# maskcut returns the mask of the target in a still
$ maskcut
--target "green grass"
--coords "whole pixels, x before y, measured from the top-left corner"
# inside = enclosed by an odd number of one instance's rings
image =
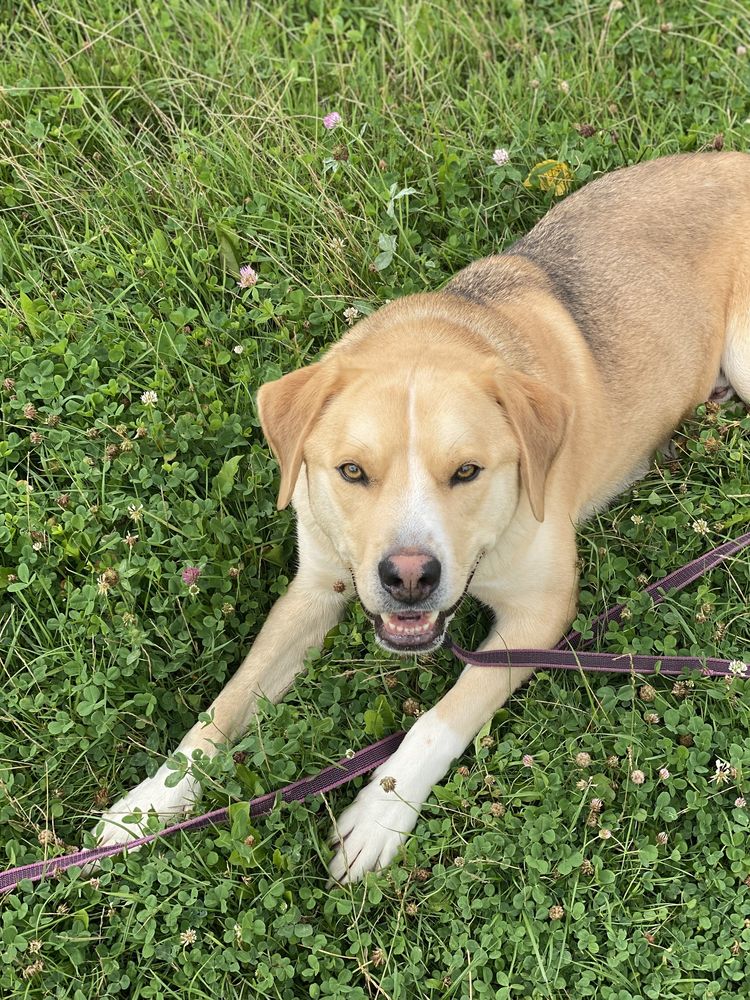
[[[6,868],[83,844],[99,810],[156,767],[233,672],[294,566],[292,516],[275,511],[275,468],[259,430],[252,397],[259,383],[312,360],[346,328],[344,309],[367,311],[400,294],[437,287],[465,263],[507,245],[539,219],[556,197],[522,181],[545,158],[567,163],[575,186],[608,169],[679,150],[750,147],[750,59],[750,16],[745,2],[629,2],[616,11],[576,0],[262,4],[197,0],[128,4],[119,0],[23,0],[0,7],[0,328],[3,374],[0,489],[0,664],[0,860]],[[746,684],[697,679],[683,694],[657,678],[654,701],[643,702],[636,684],[618,677],[539,674],[494,720],[490,738],[470,749],[434,795],[397,865],[350,889],[326,889],[328,821],[355,792],[277,810],[251,831],[240,815],[231,829],[187,836],[103,865],[94,882],[72,873],[0,899],[0,993],[3,997],[232,998],[660,998],[742,996],[750,967],[748,813],[733,801],[750,790],[750,696]],[[743,405],[698,415],[678,436],[678,463],[656,465],[646,480],[581,532],[582,621],[616,599],[626,599],[633,616],[607,636],[606,649],[748,657],[750,564],[747,554],[653,610],[638,595],[640,575],[652,580],[750,524],[749,418]],[[206,809],[278,787],[403,724],[406,698],[429,707],[451,683],[459,667],[444,653],[414,665],[379,652],[360,609],[354,607],[281,706],[266,706],[254,731],[210,764]],[[483,613],[467,606],[454,631],[464,645],[479,642]],[[252,263],[261,279],[250,292],[235,285],[239,263]],[[587,821],[591,796],[604,800],[597,822],[613,834],[605,841]],[[728,786],[711,782],[717,756],[738,769]],[[179,578],[187,564],[203,567],[195,596]],[[241,459],[231,491],[216,477],[233,456]],[[344,124],[327,133],[321,117],[339,110]],[[492,164],[496,146],[510,150],[507,167]],[[631,767],[645,772],[641,786],[627,778]]]

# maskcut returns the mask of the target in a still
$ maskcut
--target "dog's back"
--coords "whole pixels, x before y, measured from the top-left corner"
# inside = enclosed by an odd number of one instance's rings
[[[750,285],[750,155],[740,153],[676,155],[605,175],[560,203],[526,236],[509,249],[508,254],[525,257],[541,268],[583,332],[607,379],[609,369],[632,365],[640,378],[648,379],[648,372],[638,365],[640,336],[650,336],[663,343],[666,364],[678,362],[681,379],[688,376],[688,369],[704,370],[710,349],[710,330],[696,330],[688,342],[678,334],[682,326],[700,312],[706,325],[705,300],[707,292],[714,303],[714,320],[723,327],[728,300],[739,278]],[[727,267],[728,255],[718,252],[728,244],[736,246],[735,268]],[[621,379],[609,379],[615,393],[621,386]],[[705,390],[696,387],[696,404]],[[669,342],[677,331],[677,342]]]
[[[608,401],[608,420],[625,446],[642,464],[685,415],[710,396],[722,365],[735,390],[745,399],[750,398],[750,167],[750,154],[728,152],[671,156],[607,174],[560,202],[527,234],[503,254],[478,261],[460,272],[446,287],[447,292],[488,307],[510,303],[544,313],[543,294],[550,294],[567,309],[589,348]]]

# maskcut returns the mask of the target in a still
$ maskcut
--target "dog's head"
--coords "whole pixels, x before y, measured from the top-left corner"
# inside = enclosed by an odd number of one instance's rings
[[[394,652],[426,652],[438,646],[483,552],[492,549],[515,517],[520,503],[540,522],[544,517],[545,481],[565,434],[567,407],[565,399],[530,376],[500,367],[492,355],[458,347],[449,337],[415,344],[414,337],[331,357],[261,387],[258,398],[262,427],[282,469],[278,505],[285,508],[296,488],[306,490],[312,516],[356,581],[357,592],[383,646]]]

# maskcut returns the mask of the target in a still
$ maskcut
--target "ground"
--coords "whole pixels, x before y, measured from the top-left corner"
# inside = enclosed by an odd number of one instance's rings
[[[119,0],[23,0],[0,15],[0,342],[2,346],[0,518],[0,853],[5,868],[83,844],[99,811],[157,767],[237,664],[294,567],[292,515],[275,511],[275,466],[258,429],[253,393],[260,383],[312,360],[356,318],[399,294],[438,287],[461,266],[523,235],[559,197],[604,171],[670,152],[750,146],[750,16],[744,2],[588,4],[577,0],[263,4],[190,0],[132,4]],[[354,607],[280,706],[266,705],[256,728],[209,766],[205,808],[235,802],[232,824],[104,864],[92,880],[75,872],[0,900],[0,991],[4,997],[241,998],[660,998],[734,996],[750,971],[750,862],[747,854],[750,700],[746,682],[653,679],[651,690],[623,677],[539,674],[497,717],[436,791],[397,864],[359,886],[327,888],[329,820],[355,795],[351,787],[250,824],[242,800],[281,786],[411,721],[448,687],[460,667],[445,653],[416,665],[379,650],[360,608]],[[609,632],[601,648],[748,658],[748,555],[653,609],[638,593],[643,585],[749,525],[750,418],[742,404],[701,408],[676,439],[676,459],[657,461],[647,479],[581,531],[581,626],[610,602],[626,600],[630,617]],[[482,636],[483,611],[468,604],[453,628],[457,641],[474,646]]]

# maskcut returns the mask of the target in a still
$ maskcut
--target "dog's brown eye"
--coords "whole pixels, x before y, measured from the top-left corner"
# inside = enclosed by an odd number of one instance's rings
[[[475,479],[482,470],[481,467],[473,463],[466,463],[458,468],[455,472],[451,480],[451,484],[460,483],[466,483]]]
[[[339,465],[338,470],[342,477],[348,482],[352,482],[367,483],[367,477],[363,469],[355,463],[350,462]]]

